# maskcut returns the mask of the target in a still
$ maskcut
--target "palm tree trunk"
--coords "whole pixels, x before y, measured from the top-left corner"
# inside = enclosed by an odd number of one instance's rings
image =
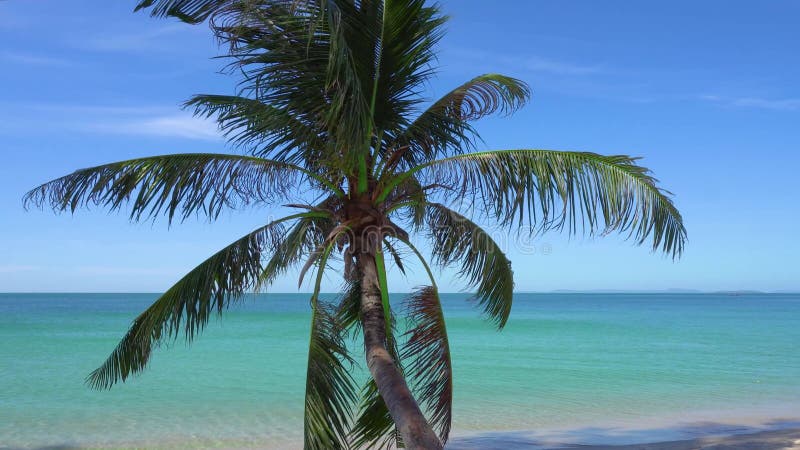
[[[406,448],[414,450],[442,450],[442,444],[422,413],[404,378],[386,347],[386,327],[374,250],[356,253],[361,276],[361,308],[366,357],[368,368],[403,440]]]

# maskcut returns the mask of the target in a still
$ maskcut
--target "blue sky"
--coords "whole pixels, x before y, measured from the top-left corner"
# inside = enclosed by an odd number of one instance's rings
[[[452,19],[441,48],[439,77],[429,86],[432,97],[482,72],[500,72],[529,81],[535,93],[531,105],[510,118],[484,120],[479,126],[488,148],[552,148],[638,155],[674,195],[690,234],[685,256],[676,262],[613,236],[593,239],[546,235],[531,243],[508,245],[519,291],[607,289],[654,290],[676,288],[708,290],[746,289],[800,291],[797,257],[800,253],[797,169],[800,158],[800,63],[796,46],[800,39],[800,3],[793,1],[554,2],[506,0],[500,8],[483,1],[449,0],[442,3]],[[0,150],[4,159],[0,169],[0,291],[161,291],[210,254],[266,220],[269,209],[227,213],[216,223],[194,220],[168,227],[165,221],[131,224],[125,215],[83,210],[74,216],[22,210],[21,197],[31,187],[76,169],[142,155],[227,150],[213,126],[180,110],[180,103],[195,93],[233,93],[235,80],[218,72],[224,62],[211,58],[220,53],[205,26],[193,27],[132,12],[134,1],[0,1]],[[407,279],[394,272],[390,280],[393,291],[405,291],[426,279],[418,267]],[[297,291],[294,273],[275,283],[273,292]],[[443,290],[456,291],[462,286],[449,270],[440,275]],[[335,291],[339,282],[332,275],[324,288]]]

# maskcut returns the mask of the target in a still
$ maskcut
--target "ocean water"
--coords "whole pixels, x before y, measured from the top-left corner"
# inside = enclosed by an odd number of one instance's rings
[[[531,444],[555,437],[574,440],[631,439],[642,436],[625,430],[677,430],[677,423],[694,432],[716,424],[732,429],[781,424],[800,419],[800,295],[624,294],[518,294],[507,329],[500,332],[481,320],[479,313],[458,293],[443,296],[454,366],[454,413],[453,448],[495,448],[490,444],[524,434]],[[0,294],[0,448],[300,448],[302,425],[303,397],[309,318],[307,295],[275,294],[254,296],[211,324],[189,348],[181,342],[155,352],[149,371],[108,391],[91,391],[82,384],[86,375],[106,358],[135,316],[157,297],[153,294]]]

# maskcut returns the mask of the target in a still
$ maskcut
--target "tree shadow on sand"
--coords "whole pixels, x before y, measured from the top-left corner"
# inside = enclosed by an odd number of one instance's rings
[[[800,420],[775,420],[757,426],[707,422],[699,422],[659,428],[633,429],[594,427],[587,427],[544,434],[523,431],[482,433],[473,435],[453,438],[447,447],[448,450],[516,450],[561,449],[602,450],[693,450],[697,449],[712,450],[773,450],[800,449]]]

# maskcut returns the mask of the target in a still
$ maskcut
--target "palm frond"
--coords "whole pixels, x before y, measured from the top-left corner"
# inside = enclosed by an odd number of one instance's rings
[[[498,219],[501,225],[524,224],[527,220],[532,232],[567,229],[570,234],[583,232],[589,234],[619,232],[641,244],[652,238],[651,248],[678,257],[682,252],[687,235],[680,214],[670,199],[670,193],[659,188],[649,170],[636,164],[637,159],[626,156],[605,156],[592,153],[548,150],[504,150],[459,155],[434,161],[418,166],[395,178],[392,184],[399,184],[406,177],[415,175],[425,182],[441,184],[450,188],[440,191],[441,198],[446,201],[475,195],[474,209],[483,217]],[[391,190],[384,189],[385,196]]]
[[[419,404],[427,413],[428,422],[436,429],[443,444],[447,441],[451,427],[453,390],[452,379],[452,369],[449,345],[445,322],[437,288],[433,286],[426,286],[411,294],[407,302],[408,317],[411,327],[406,334],[407,340],[401,351],[401,357],[405,363],[406,373],[414,382],[414,388]]]
[[[428,211],[426,223],[432,244],[433,261],[442,266],[454,264],[459,265],[459,274],[472,286],[476,288],[475,298],[490,319],[501,329],[507,321],[512,307],[514,282],[511,263],[489,233],[464,216],[440,204],[428,204]]]
[[[346,0],[290,1],[269,0],[260,2],[255,6],[247,2],[232,2],[214,13],[211,20],[212,26],[221,42],[229,44],[230,69],[243,77],[240,94],[282,111],[302,123],[313,124],[326,146],[323,152],[313,147],[299,150],[315,150],[311,154],[300,152],[310,167],[321,159],[328,165],[338,163],[345,172],[352,172],[362,151],[370,121],[368,93],[372,86],[372,73],[375,54],[363,44],[371,42],[376,31],[358,7]]]
[[[374,82],[374,69],[375,47],[366,44],[375,42],[375,37],[380,33],[376,27],[377,23],[369,18],[371,1],[359,6],[352,1],[328,0],[324,10],[327,21],[317,32],[323,28],[327,31],[329,38],[327,61],[326,97],[330,99],[327,110],[323,117],[326,128],[336,144],[339,154],[347,163],[345,170],[350,174],[368,155],[368,148],[364,149],[363,143],[371,141],[371,133],[365,131],[373,127],[370,115],[371,104],[369,95]]]
[[[485,74],[474,78],[450,92],[436,102],[420,116],[422,123],[427,120],[426,113],[432,116],[441,115],[458,118],[464,121],[473,121],[495,113],[510,114],[518,110],[529,100],[530,90],[527,84],[520,80],[500,74]]]
[[[130,218],[137,221],[165,214],[171,223],[177,212],[182,219],[201,213],[211,219],[215,219],[224,208],[235,208],[255,203],[268,203],[288,198],[292,190],[296,190],[304,175],[314,176],[303,169],[289,164],[259,158],[226,154],[175,154],[129,160],[80,170],[42,185],[25,194],[24,205],[41,207],[48,205],[58,211],[74,212],[77,208],[92,205],[103,206],[111,210],[117,210],[130,203]]]
[[[237,1],[256,4],[254,0],[141,0],[135,8],[135,11],[151,8],[151,15],[157,17],[174,17],[191,24],[201,23],[213,14],[233,2]]]
[[[442,35],[445,17],[440,14],[437,5],[426,5],[425,0],[400,0],[389,2],[354,2],[347,0],[288,1],[284,0],[148,0],[140,3],[137,9],[149,8],[154,16],[174,16],[193,23],[209,19],[219,40],[229,45],[230,69],[243,76],[241,94],[269,108],[269,114],[265,116],[265,108],[259,108],[261,119],[255,127],[251,120],[226,120],[235,139],[240,142],[259,142],[263,144],[256,154],[278,159],[302,155],[308,164],[320,160],[346,162],[344,168],[350,172],[365,159],[376,135],[395,135],[408,125],[408,118],[414,106],[420,102],[418,95],[424,82],[430,77],[435,57],[434,48]],[[204,100],[224,100],[217,97],[193,100],[194,106],[203,106]],[[291,143],[279,156],[271,151]],[[253,113],[251,101],[247,116]],[[380,137],[374,145],[380,146]]]
[[[366,138],[364,134],[369,124],[369,100],[366,94],[372,89],[375,54],[374,43],[377,23],[368,19],[371,1],[360,5],[347,0],[144,0],[136,9],[151,8],[151,14],[158,16],[173,16],[192,23],[209,20],[219,42],[228,46],[229,69],[242,77],[240,94],[282,112],[302,124],[311,125],[327,145],[324,151],[313,147],[294,148],[294,152],[284,152],[282,156],[302,156],[309,167],[321,157],[329,164],[336,162],[345,163],[343,169],[351,170]],[[264,156],[276,157],[267,152]]]
[[[404,160],[408,168],[448,153],[461,153],[472,146],[479,136],[475,129],[468,123],[495,113],[511,114],[523,106],[530,97],[529,87],[522,81],[499,74],[485,74],[471,80],[446,94],[435,102],[392,140],[388,146],[395,153],[391,157],[399,162]]]
[[[318,158],[326,146],[325,139],[326,133],[307,119],[295,117],[288,111],[262,102],[258,100],[240,96],[218,95],[196,95],[183,105],[193,109],[195,115],[208,118],[214,117],[218,123],[221,130],[229,140],[242,148],[247,148],[256,155],[268,155],[277,160],[293,163],[301,163]],[[302,159],[297,156],[306,155]]]
[[[414,108],[421,100],[420,94],[423,85],[432,76],[435,57],[434,48],[443,35],[443,26],[447,20],[440,12],[437,4],[428,4],[423,0],[393,0],[385,2],[374,2],[381,11],[381,36],[376,46],[377,52],[374,90],[373,95],[374,100],[373,119],[376,130],[394,133],[408,125],[408,118],[412,113]]]
[[[298,219],[294,226],[289,229],[281,246],[275,250],[265,265],[256,285],[257,290],[264,286],[268,286],[279,276],[285,274],[287,270],[297,264],[304,256],[312,253],[320,247],[334,227],[334,221],[328,216],[309,215]],[[322,204],[330,203],[333,197]]]
[[[315,300],[312,309],[312,325],[307,369],[304,426],[304,448],[310,450],[349,449],[348,440],[349,422],[352,415],[352,406],[356,404],[357,394],[349,370],[354,362],[349,355],[343,336],[343,326],[337,319],[335,312],[330,306]]]
[[[396,428],[387,406],[380,394],[374,380],[370,379],[362,389],[361,394],[362,401],[360,408],[360,413],[351,430],[350,437],[353,448],[385,449],[402,448],[402,440]]]
[[[395,347],[397,343],[394,337],[393,322],[393,316],[389,297],[387,275],[385,260],[380,246],[375,254],[376,269],[377,268],[378,283],[385,320],[386,340],[386,346],[391,349]],[[399,363],[400,360],[393,355],[394,359]]]
[[[152,350],[162,343],[174,340],[182,333],[187,341],[191,342],[204,327],[213,312],[220,314],[232,303],[237,301],[255,285],[264,270],[262,255],[283,245],[285,233],[283,222],[295,219],[324,213],[306,213],[283,218],[255,230],[216,253],[192,270],[168,290],[135,320],[129,330],[105,362],[88,376],[87,382],[92,388],[101,389],[109,388],[114,384],[142,371],[148,363]]]
[[[348,330],[357,329],[361,326],[361,287],[360,278],[356,278],[352,281],[347,281],[337,307],[337,318],[344,328]]]
[[[385,240],[384,243],[386,250],[392,257],[396,267],[400,270],[403,275],[406,274],[402,256],[396,248],[392,244],[389,240]]]
[[[353,407],[357,398],[354,385],[354,381],[346,364],[352,367],[354,361],[350,358],[345,340],[346,328],[339,318],[337,308],[319,301],[319,292],[328,257],[333,247],[331,243],[319,259],[316,282],[311,300],[313,314],[311,326],[311,341],[308,354],[308,371],[306,377],[306,401],[304,425],[305,448],[314,450],[343,449],[349,448],[349,433]]]
[[[346,365],[354,362],[349,356],[344,336],[345,329],[339,321],[334,306],[320,302],[319,297],[322,278],[327,265],[327,260],[333,248],[333,244],[328,244],[318,261],[315,287],[311,298],[312,320],[306,384],[304,427],[304,448],[314,450],[343,449],[349,448],[348,437],[352,406],[356,403],[356,394],[353,380]]]

